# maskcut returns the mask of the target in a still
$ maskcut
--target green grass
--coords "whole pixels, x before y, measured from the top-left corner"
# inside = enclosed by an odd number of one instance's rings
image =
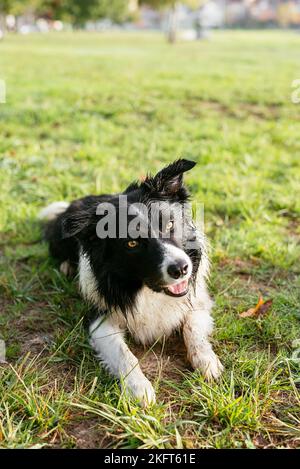
[[[0,230],[0,318],[1,336],[6,342],[8,364],[0,367],[0,447],[10,447],[219,448],[300,447],[300,363],[291,359],[300,330],[300,227],[300,105],[291,104],[292,81],[300,77],[300,35],[287,32],[219,32],[206,41],[169,46],[159,34],[59,34],[22,36],[12,35],[0,43],[0,77],[7,83],[7,104],[0,104]],[[187,177],[194,199],[205,204],[206,231],[212,246],[212,271],[210,287],[216,301],[214,345],[226,368],[222,382],[211,385],[206,384],[199,373],[186,369],[183,352],[177,343],[164,350],[158,346],[141,360],[158,393],[158,404],[145,411],[122,396],[115,381],[100,369],[89,348],[82,319],[87,307],[80,298],[76,286],[63,277],[47,254],[47,246],[41,242],[41,229],[36,220],[37,210],[53,200],[67,200],[91,193],[120,190],[135,177],[156,170],[179,156],[193,158],[199,163]],[[274,299],[271,313],[257,320],[239,318],[238,313],[255,305],[260,294]],[[141,358],[146,352],[136,347],[136,351]]]

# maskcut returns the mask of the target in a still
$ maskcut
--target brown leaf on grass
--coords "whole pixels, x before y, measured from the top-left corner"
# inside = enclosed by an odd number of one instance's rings
[[[274,300],[270,299],[266,301],[264,301],[262,297],[260,297],[256,306],[255,307],[241,313],[239,313],[239,316],[243,318],[246,317],[258,317],[263,315],[267,313],[272,305],[273,301]]]

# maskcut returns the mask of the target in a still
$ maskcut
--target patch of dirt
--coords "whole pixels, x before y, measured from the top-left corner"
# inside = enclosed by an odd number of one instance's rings
[[[247,285],[247,289],[251,290],[257,294],[267,294],[268,281],[266,281],[266,284],[262,283],[261,278],[258,278],[257,271],[260,265],[260,261],[254,258],[249,260],[243,260],[239,258],[235,258],[233,259],[223,259],[217,266],[218,270],[222,271],[224,270],[230,274],[233,280],[228,281],[234,284],[238,280]]]
[[[289,438],[286,436],[271,435],[267,438],[268,437],[259,434],[254,437],[252,441],[256,448],[261,449],[278,449],[278,447],[289,449],[295,449],[300,447],[300,439]]]
[[[287,229],[287,234],[294,239],[298,243],[300,243],[300,218],[298,213],[287,210],[281,210],[278,214],[286,219],[287,219],[287,224],[286,231]]]
[[[106,448],[112,440],[111,436],[106,432],[101,429],[99,424],[101,419],[97,418],[89,418],[87,419],[82,416],[79,417],[84,420],[76,421],[76,417],[68,428],[67,432],[69,437],[71,437],[73,441],[76,448],[83,449]]]
[[[254,258],[247,260],[243,260],[237,257],[238,258],[228,258],[222,259],[219,263],[219,267],[223,268],[227,267],[231,267],[236,271],[234,272],[244,274],[250,272],[255,268],[259,267],[260,263],[259,259]]]
[[[246,119],[250,116],[260,120],[277,120],[280,116],[281,105],[276,103],[270,104],[261,104],[246,102],[237,103],[235,102],[233,108],[224,103],[213,99],[206,100],[190,97],[192,98],[187,98],[187,102],[184,103],[184,107],[188,110],[195,116],[199,116],[206,110],[211,110],[228,116],[237,119]]]
[[[181,382],[184,378],[181,374],[188,370],[192,370],[187,358],[187,354],[185,345],[183,339],[179,333],[177,333],[170,337],[164,342],[158,343],[152,348],[145,348],[141,345],[130,343],[130,348],[135,355],[139,360],[141,368],[149,380],[154,384],[156,379],[171,381],[175,383]],[[167,400],[170,392],[170,390],[166,383],[163,383],[160,387],[159,397],[163,400]]]
[[[239,258],[227,258],[220,261],[217,268],[220,272],[225,271],[234,277],[232,282],[236,283],[236,278],[246,285],[247,289],[261,295],[266,296],[271,293],[270,289],[278,288],[278,284],[284,281],[289,281],[294,282],[297,277],[298,273],[293,271],[280,269],[279,268],[268,266],[270,268],[260,269],[261,263],[259,259],[254,258],[247,260],[243,260]]]
[[[29,352],[34,355],[41,353],[49,344],[51,342],[55,327],[51,313],[46,310],[48,304],[44,302],[36,302],[33,307],[32,303],[26,307],[25,306],[21,316],[13,317],[9,320],[7,325],[9,336],[7,343],[9,346],[12,342],[17,343],[20,348],[20,355],[24,355]],[[5,315],[5,308],[1,309],[1,313]],[[7,300],[6,306],[11,303]]]
[[[24,334],[22,338],[22,342],[20,344],[20,351],[21,355],[26,355],[29,351],[31,355],[37,355],[43,352],[49,344],[51,341],[51,337],[48,335],[36,333],[34,334]]]
[[[291,449],[300,449],[300,438],[293,438],[286,434],[269,434],[268,437],[259,434],[254,437],[252,441],[256,448],[261,449],[276,449],[280,448]]]
[[[298,219],[290,219],[288,225],[287,230],[290,237],[294,239],[294,241],[298,244],[300,244],[300,220]]]
[[[11,300],[10,302],[3,294],[1,297],[0,295],[0,316],[2,315],[4,316],[8,306],[11,304]]]

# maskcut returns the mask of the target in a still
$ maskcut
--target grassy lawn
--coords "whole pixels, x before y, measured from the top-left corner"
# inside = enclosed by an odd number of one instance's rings
[[[0,447],[221,448],[300,447],[300,363],[291,359],[297,352],[295,341],[300,335],[300,105],[291,104],[292,81],[300,77],[300,34],[286,32],[225,32],[215,34],[207,41],[169,46],[159,34],[63,34],[22,36],[10,35],[0,43],[0,77],[7,83],[7,103],[0,106],[0,335],[7,345],[7,364],[0,365]],[[211,242],[212,271],[210,288],[216,302],[214,313],[216,324],[213,343],[226,368],[222,382],[211,385],[206,384],[198,372],[192,372],[185,360],[184,350],[177,337],[146,351],[132,344],[146,374],[155,384],[160,403],[145,411],[122,397],[115,381],[99,367],[88,345],[83,320],[87,308],[78,294],[76,284],[64,278],[48,255],[35,214],[47,203],[58,200],[70,200],[87,194],[119,190],[136,177],[158,169],[179,156],[192,158],[199,163],[186,179],[196,200],[204,203],[206,232]],[[258,319],[239,317],[239,313],[255,305],[260,295],[273,299],[272,311]]]

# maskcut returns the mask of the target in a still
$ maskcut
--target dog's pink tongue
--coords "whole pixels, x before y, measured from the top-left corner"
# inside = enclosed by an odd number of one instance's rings
[[[184,293],[187,290],[188,282],[189,281],[185,280],[177,284],[172,285],[168,285],[168,290],[172,292],[172,293],[177,295],[180,294]]]

